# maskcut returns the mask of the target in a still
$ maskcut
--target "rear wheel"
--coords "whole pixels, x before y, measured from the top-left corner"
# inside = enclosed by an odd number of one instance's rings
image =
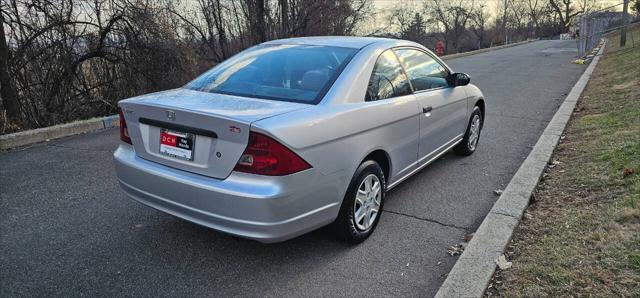
[[[483,120],[482,115],[480,108],[476,106],[473,111],[470,118],[466,132],[461,143],[454,147],[454,152],[459,155],[466,156],[473,154],[476,150],[480,135],[483,124]]]
[[[365,241],[375,229],[379,221],[383,206],[386,186],[386,181],[381,167],[375,161],[365,161],[357,169],[346,192],[339,214],[332,226],[338,236],[348,242],[356,244]]]

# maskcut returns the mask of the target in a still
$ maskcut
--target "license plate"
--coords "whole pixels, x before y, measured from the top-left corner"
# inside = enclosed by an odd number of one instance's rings
[[[190,133],[186,133],[165,129],[161,129],[160,136],[160,153],[165,155],[184,160],[193,161],[194,157],[194,146],[195,136]]]

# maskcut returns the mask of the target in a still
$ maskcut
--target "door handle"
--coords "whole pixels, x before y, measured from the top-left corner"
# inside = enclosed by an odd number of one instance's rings
[[[427,106],[429,107],[423,107],[423,113],[430,113],[432,110],[433,109],[432,106]]]

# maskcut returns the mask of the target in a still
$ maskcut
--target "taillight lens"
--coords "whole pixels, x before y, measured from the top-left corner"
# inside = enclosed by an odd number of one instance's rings
[[[130,136],[128,132],[126,121],[124,117],[122,109],[119,107],[117,107],[117,111],[119,116],[120,132],[120,139],[125,142],[129,144],[133,144],[132,143]]]
[[[236,171],[255,174],[273,176],[281,176],[294,173],[311,168],[309,164],[300,157],[286,147],[275,140],[265,135],[254,132],[250,132],[248,145],[234,169]]]

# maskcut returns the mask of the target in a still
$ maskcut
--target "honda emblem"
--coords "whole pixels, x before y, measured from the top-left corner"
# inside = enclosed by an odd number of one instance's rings
[[[166,112],[166,116],[168,120],[175,121],[175,112],[171,110],[167,110]]]

